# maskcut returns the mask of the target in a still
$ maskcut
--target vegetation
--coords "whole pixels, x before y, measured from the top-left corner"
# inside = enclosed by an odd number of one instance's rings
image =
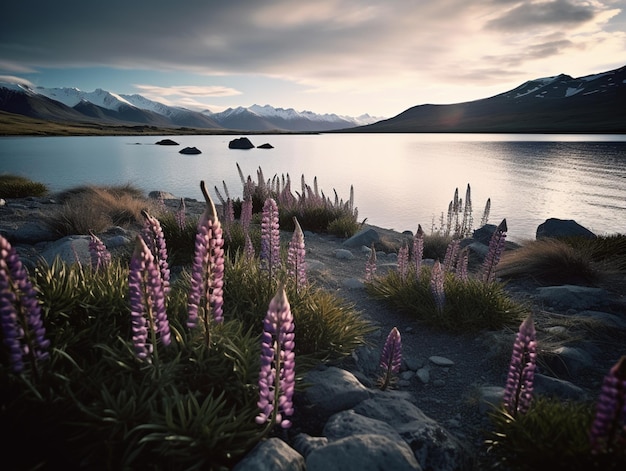
[[[35,182],[27,178],[15,175],[5,174],[0,176],[0,198],[21,198],[33,196],[34,197],[44,196],[48,192],[48,188],[43,184],[39,182]]]

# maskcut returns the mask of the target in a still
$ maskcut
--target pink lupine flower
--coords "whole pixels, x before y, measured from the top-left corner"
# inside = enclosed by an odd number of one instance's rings
[[[295,229],[288,248],[288,256],[287,260],[288,268],[288,274],[295,279],[295,284],[297,289],[305,287],[307,283],[306,266],[306,262],[305,258],[306,252],[304,235],[300,225],[296,217],[293,217]]]
[[[264,202],[261,226],[261,251],[260,255],[261,263],[261,269],[270,273],[270,280],[273,276],[275,271],[281,267],[280,251],[280,243],[279,220],[278,208],[274,199],[269,198]]]
[[[165,296],[162,278],[151,251],[139,234],[136,239],[136,245],[129,266],[129,296],[133,337],[132,338],[136,355],[139,359],[150,363],[155,349],[157,334],[163,345],[168,346],[171,342],[171,334],[165,306]]]
[[[89,248],[91,264],[92,269],[96,270],[96,271],[109,265],[111,261],[111,255],[105,245],[100,238],[97,237],[94,233],[90,231],[90,237]]]
[[[468,269],[469,257],[467,249],[464,249],[459,255],[457,259],[456,268],[455,266],[455,271],[457,278],[463,281],[468,281]]]
[[[252,261],[255,257],[255,250],[251,239],[249,233],[245,233],[245,242],[244,253],[246,260]]]
[[[33,372],[37,375],[37,363],[48,358],[50,341],[45,338],[45,330],[42,319],[40,306],[27,272],[22,263],[16,251],[6,239],[0,235],[0,323],[3,342],[7,349],[11,371],[17,374],[22,373],[26,367],[26,360],[30,363]]]
[[[394,375],[400,373],[401,360],[402,356],[401,351],[402,349],[400,333],[395,326],[390,332],[382,349],[379,366],[383,371],[383,378],[381,383],[381,389],[384,390],[388,387]]]
[[[253,212],[253,201],[251,196],[245,197],[242,203],[241,214],[240,219],[240,223],[243,229],[244,233],[248,233],[250,225],[252,220]]]
[[[376,251],[373,243],[372,245],[369,256],[366,262],[365,271],[365,281],[371,281],[375,274],[377,268],[377,264]]]
[[[448,244],[444,258],[443,268],[444,272],[448,273],[451,272],[454,266],[459,252],[460,240],[454,239]]]
[[[199,221],[195,242],[194,256],[192,264],[191,285],[188,302],[188,319],[187,324],[189,328],[195,328],[198,324],[199,310],[203,317],[205,327],[208,329],[211,313],[214,321],[219,323],[223,321],[223,296],[224,274],[224,240],[221,225],[217,215],[216,208],[205,187],[204,181],[201,181],[201,189],[205,199],[206,207]]]
[[[507,378],[503,400],[505,410],[514,417],[519,413],[524,415],[528,410],[532,400],[532,396],[534,377],[536,366],[536,350],[537,346],[535,329],[532,317],[529,315],[521,324],[515,340]]]
[[[397,262],[398,266],[398,271],[400,275],[401,280],[405,280],[408,273],[409,257],[409,250],[406,244],[399,249],[398,254]]]
[[[501,223],[497,227],[490,241],[488,253],[483,263],[482,270],[482,280],[486,283],[494,282],[496,278],[496,267],[505,248],[505,243],[507,228],[506,219],[503,219]]]
[[[626,449],[626,356],[622,356],[604,378],[599,398],[596,407],[596,411],[590,434],[591,449],[593,453],[609,453],[613,451]]]
[[[444,279],[444,274],[443,269],[438,259],[434,264],[431,272],[430,289],[435,301],[435,305],[439,313],[443,312],[445,302]]]
[[[180,201],[179,206],[176,212],[175,213],[175,219],[178,226],[180,230],[184,230],[186,225],[186,207],[184,198],[180,198]]]
[[[234,208],[233,201],[229,196],[226,201],[226,204],[224,209],[225,219],[223,227],[224,231],[225,238],[230,241],[232,237],[231,233],[231,229],[235,219],[234,214]]]
[[[424,233],[422,229],[421,225],[418,224],[418,228],[415,235],[413,239],[413,260],[415,267],[415,271],[416,277],[419,277],[421,271],[421,267],[423,259],[424,241]]]
[[[263,323],[264,330],[262,336],[261,367],[259,377],[259,397],[258,406],[261,411],[255,420],[259,424],[269,423],[279,425],[285,429],[291,427],[291,421],[287,418],[293,416],[293,395],[295,388],[295,346],[294,321],[284,287],[281,286],[269,305],[268,311]]]
[[[151,252],[159,269],[162,281],[164,292],[166,296],[170,293],[170,271],[168,261],[168,254],[163,230],[158,219],[150,215],[144,210],[142,214],[145,220],[141,233],[141,237]]]

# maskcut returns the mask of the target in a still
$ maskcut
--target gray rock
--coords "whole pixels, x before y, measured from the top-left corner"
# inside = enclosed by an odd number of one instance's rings
[[[294,439],[293,446],[296,451],[306,458],[311,452],[319,448],[321,448],[327,445],[329,441],[327,437],[312,437],[304,433],[299,433]]]
[[[409,448],[403,441],[395,441],[383,435],[375,434],[348,436],[331,443],[327,446],[315,450],[308,455],[306,461],[306,471],[372,471],[389,470],[398,471],[422,469]]]
[[[318,411],[329,416],[340,411],[346,410],[353,407],[370,396],[369,390],[362,385],[352,373],[336,367],[329,367],[325,369],[319,369],[313,370],[307,373],[305,381],[311,385],[305,390],[305,395],[309,403],[315,404]]]
[[[609,296],[607,291],[601,288],[597,288],[574,285],[563,285],[559,286],[542,287],[537,289],[537,298],[547,304],[567,309],[568,308],[579,310],[587,310],[596,307],[607,305],[609,301]]]
[[[242,138],[237,138],[230,141],[228,145],[229,149],[251,149],[255,147],[250,140],[246,137],[240,137]]]
[[[447,367],[453,366],[455,363],[451,360],[444,357],[438,356],[431,356],[430,358],[429,356],[429,361],[438,366]]]
[[[89,266],[91,262],[91,256],[89,250],[89,245],[90,237],[83,235],[72,235],[63,238],[49,244],[46,247],[41,253],[42,258],[45,259],[48,264],[52,264],[54,260],[58,257],[64,262],[68,264],[72,264],[78,262],[85,266]]]
[[[336,249],[334,252],[335,258],[340,259],[348,260],[352,260],[355,258],[353,254],[350,250],[344,249]]]
[[[504,393],[504,388],[499,386],[484,386],[478,389],[479,400],[478,402],[480,414],[484,414],[493,410],[497,408],[502,404]]]
[[[367,228],[362,230],[345,241],[343,243],[344,246],[349,247],[360,247],[364,245],[370,247],[371,247],[373,243],[380,241],[380,236],[376,230],[372,228]]]
[[[322,434],[327,437],[330,442],[353,435],[368,434],[378,434],[383,435],[395,441],[401,441],[402,439],[398,433],[388,424],[384,421],[361,415],[352,410],[346,410],[333,415],[325,425]]]
[[[290,447],[283,441],[278,438],[274,437],[260,442],[238,463],[234,466],[233,471],[303,471],[306,469],[304,457]]]
[[[420,381],[424,384],[428,384],[430,380],[430,370],[427,368],[421,368],[417,370],[416,375]]]
[[[488,247],[488,246],[493,235],[497,228],[497,226],[492,224],[486,224],[480,228],[473,231],[473,239],[479,243],[483,245]]]
[[[14,245],[19,243],[33,245],[38,243],[54,241],[58,239],[58,235],[41,222],[35,221],[30,221],[23,224],[18,228],[14,229],[4,229],[0,230],[0,234],[7,239],[10,243]]]
[[[586,394],[583,389],[568,381],[563,380],[537,373],[534,378],[534,394],[563,398],[561,399],[583,400],[587,399]]]
[[[365,285],[364,285],[363,281],[360,280],[355,278],[348,278],[350,279],[345,279],[342,283],[342,284],[345,288],[352,289],[364,289]]]
[[[626,317],[604,312],[589,310],[579,312],[573,316],[582,319],[587,320],[591,320],[598,323],[606,328],[626,329]]]
[[[596,238],[595,234],[586,228],[582,226],[573,220],[564,220],[556,218],[550,218],[538,226],[536,232],[536,238],[572,237]]]

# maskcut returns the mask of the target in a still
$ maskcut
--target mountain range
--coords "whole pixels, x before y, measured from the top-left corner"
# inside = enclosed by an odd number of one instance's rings
[[[349,132],[434,132],[501,133],[626,133],[626,66],[617,69],[577,78],[563,74],[528,81],[509,91],[489,98],[449,105],[426,104],[412,107],[392,118],[349,130]]]
[[[557,133],[626,133],[626,66],[617,69],[576,78],[563,74],[528,81],[509,91],[488,98],[448,105],[425,104],[412,107],[394,117],[387,119],[367,115],[352,117],[276,108],[269,105],[231,108],[221,112],[196,111],[155,102],[140,95],[123,95],[99,89],[89,93],[75,88],[30,88],[20,84],[0,83],[0,124],[32,119],[64,125],[85,125],[91,129],[113,127],[121,127],[123,133],[138,127],[138,132],[143,132],[148,128],[155,130],[213,132],[357,132],[380,133],[402,132]]]
[[[96,121],[104,125],[139,125],[161,127],[181,127],[217,130],[259,131],[317,132],[348,128],[372,123],[382,119],[366,115],[355,117],[341,116],[334,114],[318,114],[308,111],[296,111],[292,109],[275,108],[269,105],[231,108],[215,113],[209,110],[194,111],[181,107],[169,106],[146,98],[137,94],[130,95],[118,94],[100,89],[90,92],[82,91],[76,88],[48,88],[40,87],[30,88],[20,84],[0,83],[0,110],[6,112],[33,118],[60,122],[79,123]]]

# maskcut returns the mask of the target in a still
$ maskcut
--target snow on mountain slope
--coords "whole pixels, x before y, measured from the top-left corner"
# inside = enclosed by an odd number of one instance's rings
[[[133,105],[119,95],[101,89],[97,89],[92,92],[85,92],[75,88],[52,88],[36,87],[34,92],[60,102],[72,108],[82,101],[88,102],[106,109],[117,111],[123,106],[129,106],[133,107]]]

